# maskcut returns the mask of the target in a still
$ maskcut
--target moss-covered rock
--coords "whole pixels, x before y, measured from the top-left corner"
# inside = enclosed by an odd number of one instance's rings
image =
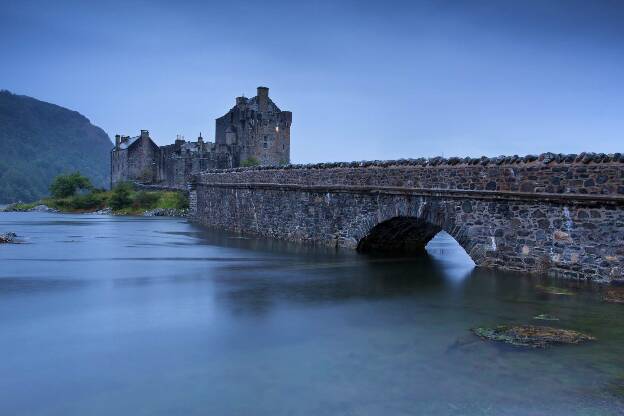
[[[536,348],[544,348],[550,345],[557,344],[577,344],[596,339],[593,337],[576,331],[542,326],[522,325],[516,326],[501,325],[491,328],[483,327],[473,328],[472,332],[483,339],[505,343],[516,346]]]
[[[537,285],[536,288],[539,291],[543,293],[554,295],[565,296],[571,296],[575,295],[575,293],[569,289],[558,287],[553,286],[549,286]]]
[[[613,303],[617,303],[624,304],[624,288],[614,288],[606,290],[603,296],[603,300],[606,302]]]

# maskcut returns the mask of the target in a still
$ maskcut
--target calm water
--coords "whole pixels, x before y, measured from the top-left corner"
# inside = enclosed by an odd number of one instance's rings
[[[450,236],[439,236],[429,245],[431,256],[414,260],[370,258],[347,252],[341,253],[268,241],[237,238],[204,230],[176,219],[124,218],[83,215],[0,213],[0,231],[14,231],[24,238],[24,244],[0,246],[0,415],[535,415],[612,415],[624,413],[624,306],[603,303],[597,288],[587,287],[572,296],[543,295],[535,287],[539,282],[523,275],[474,270]],[[541,323],[531,318],[543,312],[561,318],[554,325],[588,332],[600,339],[593,344],[528,351],[483,342],[470,335],[470,327],[501,323]]]

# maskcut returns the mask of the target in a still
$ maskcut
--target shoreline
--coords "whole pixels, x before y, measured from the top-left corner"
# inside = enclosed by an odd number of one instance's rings
[[[167,217],[188,218],[188,209],[168,208],[156,208],[144,210],[139,210],[133,211],[125,210],[115,211],[108,207],[95,210],[60,210],[48,207],[47,205],[41,204],[31,208],[27,209],[12,208],[14,204],[11,204],[0,207],[0,213],[16,212],[19,213],[30,213],[34,212],[45,213],[72,214],[91,214],[100,215],[123,216],[163,217]]]

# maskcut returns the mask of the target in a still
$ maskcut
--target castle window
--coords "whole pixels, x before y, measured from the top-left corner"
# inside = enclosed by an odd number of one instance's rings
[[[282,150],[285,150],[285,144],[282,144]]]
[[[263,146],[265,149],[268,148],[268,143],[265,141],[263,144]]]

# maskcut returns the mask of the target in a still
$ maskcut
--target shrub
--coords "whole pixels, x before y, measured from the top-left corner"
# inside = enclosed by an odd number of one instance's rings
[[[99,193],[91,193],[83,195],[78,195],[68,199],[67,204],[69,208],[79,210],[90,210],[94,209],[101,208],[105,205],[106,195]]]
[[[131,196],[132,190],[132,184],[125,182],[117,185],[113,188],[109,202],[110,207],[114,210],[120,210],[124,208],[131,206],[132,202]]]
[[[65,175],[57,175],[50,186],[50,192],[54,198],[66,198],[75,195],[78,190],[88,190],[93,189],[89,179],[83,176],[78,172]]]
[[[189,204],[188,199],[186,195],[180,192],[163,192],[160,196],[158,203],[158,208],[167,208],[184,209],[188,208]]]
[[[154,208],[159,200],[161,196],[156,192],[151,192],[141,191],[136,193],[133,199],[133,207],[137,208],[150,209]]]

